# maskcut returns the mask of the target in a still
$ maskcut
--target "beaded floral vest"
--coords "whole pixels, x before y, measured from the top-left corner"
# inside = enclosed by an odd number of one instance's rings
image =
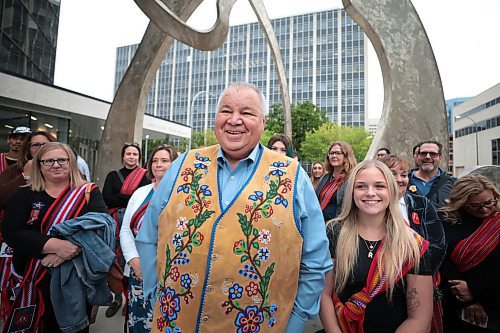
[[[298,165],[295,161],[266,149],[256,161],[258,165],[249,179],[225,210],[221,208],[217,177],[217,157],[219,145],[188,152],[180,169],[168,203],[158,220],[158,273],[159,289],[154,310],[153,332],[284,332],[292,309],[297,290],[302,246],[302,238],[295,223],[294,206],[295,185]]]

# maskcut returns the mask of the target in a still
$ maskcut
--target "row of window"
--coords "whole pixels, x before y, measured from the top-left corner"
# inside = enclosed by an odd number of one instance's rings
[[[477,129],[475,125],[465,127],[461,129],[455,131],[455,138],[457,138],[477,132],[500,126],[500,116],[496,117],[495,117],[485,120],[476,122],[477,126]]]

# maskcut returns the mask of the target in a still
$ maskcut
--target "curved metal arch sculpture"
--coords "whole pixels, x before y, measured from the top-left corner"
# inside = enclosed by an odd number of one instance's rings
[[[373,44],[381,65],[384,85],[384,104],[380,129],[374,139],[367,156],[373,156],[379,146],[390,146],[391,150],[411,160],[410,154],[412,146],[422,140],[433,138],[443,143],[445,158],[447,154],[448,133],[442,86],[436,62],[428,39],[422,24],[410,0],[343,0],[343,5],[348,13],[362,28]],[[138,142],[142,136],[142,128],[147,92],[163,58],[173,41],[172,36],[191,46],[206,50],[215,49],[225,41],[229,25],[229,14],[236,0],[217,0],[218,19],[209,31],[198,31],[187,26],[185,22],[200,4],[202,0],[179,1],[175,0],[135,0],[141,9],[149,16],[151,20],[133,59],[117,91],[107,118],[98,155],[98,164],[96,170],[96,179],[101,185],[107,172],[116,168],[119,164],[118,156],[122,143],[134,139]],[[291,137],[291,124],[290,101],[287,81],[278,43],[262,0],[249,0],[263,28],[274,57],[281,86],[286,134]]]
[[[351,18],[362,28],[374,47],[381,66],[384,90],[384,104],[379,129],[365,158],[374,158],[379,147],[389,147],[392,152],[412,161],[412,147],[421,141],[433,139],[443,144],[443,154],[447,165],[448,155],[448,125],[442,85],[436,61],[428,38],[422,23],[415,9],[409,0],[342,0],[344,7]]]

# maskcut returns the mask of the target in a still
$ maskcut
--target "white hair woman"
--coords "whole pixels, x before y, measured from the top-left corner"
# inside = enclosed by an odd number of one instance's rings
[[[424,255],[429,243],[406,225],[399,209],[397,185],[388,167],[379,161],[369,160],[359,164],[353,169],[346,187],[343,209],[337,219],[327,225],[330,241],[330,249],[335,268],[326,275],[325,288],[321,297],[320,317],[326,332],[360,332],[366,331],[389,332],[401,331],[414,332],[429,332],[432,314],[432,285],[431,270]]]

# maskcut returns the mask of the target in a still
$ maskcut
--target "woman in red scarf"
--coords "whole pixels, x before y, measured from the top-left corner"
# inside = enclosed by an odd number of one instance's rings
[[[448,250],[441,271],[444,294],[443,304],[445,332],[500,332],[500,316],[499,312],[500,296],[499,278],[500,274],[500,253],[499,246],[500,224],[500,216],[498,202],[500,196],[499,192],[490,180],[475,172],[458,179],[453,188],[446,207],[443,208],[445,234],[448,242]]]
[[[327,273],[325,279],[325,288],[321,297],[320,317],[326,332],[382,332],[386,333],[395,332],[427,333],[430,328],[432,313],[432,278],[428,260],[424,255],[429,243],[406,225],[399,207],[397,185],[388,167],[380,161],[370,160],[358,164],[351,173],[346,189],[343,210],[337,219],[327,225],[327,229],[330,240],[330,249],[334,263],[334,270]]]
[[[353,151],[351,147],[347,142],[341,141],[335,141],[330,147],[327,154],[325,164],[326,172],[317,183],[316,192],[322,209],[325,222],[334,218],[340,214],[343,200],[346,181],[351,171],[356,165],[357,162]]]
[[[132,195],[137,189],[150,183],[150,181],[147,175],[147,170],[139,166],[141,159],[141,151],[138,143],[125,143],[122,148],[121,153],[123,168],[108,173],[103,188],[103,196],[110,214],[117,221],[117,260],[122,269],[124,269],[125,263],[119,245],[119,233],[126,207]],[[115,298],[105,313],[107,317],[112,317],[119,309],[122,303],[122,293],[126,291],[125,287],[121,290],[111,290],[115,293]]]
[[[7,332],[37,332],[44,333],[61,332],[55,316],[50,296],[50,274],[46,267],[56,267],[80,254],[82,250],[76,245],[66,240],[49,235],[49,231],[52,226],[62,222],[82,215],[88,212],[106,213],[107,209],[99,189],[94,185],[90,185],[83,180],[77,166],[76,157],[67,145],[54,142],[44,144],[33,157],[31,176],[28,186],[21,187],[11,197],[6,207],[2,229],[5,241],[13,248],[13,274],[22,280],[20,288],[14,288],[16,294],[13,310],[9,310],[9,317],[3,329]],[[78,332],[88,332],[88,325]],[[91,303],[87,305],[87,313],[90,314]]]

